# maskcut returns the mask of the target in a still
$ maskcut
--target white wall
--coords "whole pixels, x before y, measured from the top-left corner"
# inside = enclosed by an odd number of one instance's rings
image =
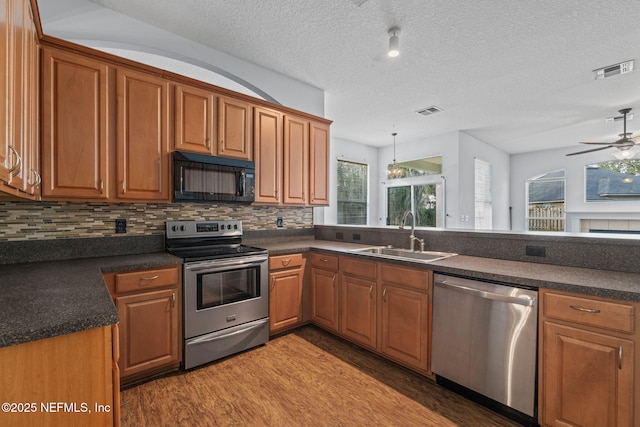
[[[53,36],[98,49],[115,52],[130,59],[164,68],[169,61],[162,61],[163,56],[184,63],[171,70],[192,77],[192,71],[197,72],[194,77],[229,89],[246,93],[295,109],[319,116],[324,116],[324,91],[320,89],[290,78],[150,25],[85,0],[39,0],[38,4],[44,33]],[[194,65],[211,72],[203,74],[194,69]]]
[[[566,174],[565,201],[565,210],[567,215],[566,232],[580,232],[579,223],[580,218],[591,219],[640,219],[640,201],[585,202],[585,165],[605,161],[615,160],[611,149],[575,156],[566,157],[567,153],[578,151],[579,147],[548,150],[511,155],[511,200],[513,208],[514,230],[523,232],[526,228],[525,222],[526,214],[526,180],[553,170],[564,169]]]

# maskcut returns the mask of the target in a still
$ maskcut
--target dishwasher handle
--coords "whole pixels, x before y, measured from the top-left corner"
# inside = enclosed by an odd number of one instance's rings
[[[533,307],[535,303],[535,298],[525,297],[515,297],[499,294],[492,292],[471,288],[471,287],[447,283],[445,279],[440,279],[435,281],[435,284],[444,287],[452,288],[452,290],[458,291],[464,293],[473,295],[481,298],[510,303]]]

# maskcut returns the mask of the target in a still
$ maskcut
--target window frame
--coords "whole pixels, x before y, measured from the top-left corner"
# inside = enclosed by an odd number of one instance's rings
[[[339,225],[369,225],[371,220],[370,204],[371,200],[371,165],[365,161],[354,160],[347,158],[338,158],[336,164],[337,168],[336,173],[336,177],[337,181],[336,186],[336,223]],[[364,166],[366,167],[366,189],[365,224],[340,223],[340,204],[341,203],[340,196],[340,162],[349,163]]]

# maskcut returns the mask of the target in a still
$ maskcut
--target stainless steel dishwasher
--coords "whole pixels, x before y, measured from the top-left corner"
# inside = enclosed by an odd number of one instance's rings
[[[538,293],[536,288],[526,288],[441,274],[436,274],[434,282],[432,356],[432,370],[436,375],[437,383],[464,395],[525,425],[537,425],[537,339]]]

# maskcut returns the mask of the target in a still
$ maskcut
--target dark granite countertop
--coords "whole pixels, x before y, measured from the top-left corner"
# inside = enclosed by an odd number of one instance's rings
[[[70,260],[0,265],[0,348],[118,323],[117,313],[102,276],[103,272],[141,269],[180,264],[182,259],[164,253],[157,253],[116,256]]]
[[[564,266],[459,255],[430,263],[385,259],[385,261],[416,267],[431,269],[437,272],[456,274],[476,278],[501,282],[580,293],[628,301],[640,301],[640,274]],[[267,243],[263,242],[261,246],[269,250],[270,255],[304,252],[311,249],[324,250],[381,260],[380,257],[364,254],[355,254],[353,250],[372,246],[330,241],[308,239],[304,240]]]

